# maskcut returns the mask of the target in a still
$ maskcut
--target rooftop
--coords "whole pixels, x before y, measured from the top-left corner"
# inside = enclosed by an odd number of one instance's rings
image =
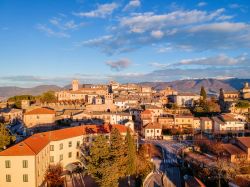
[[[35,109],[34,109],[30,111],[25,113],[25,115],[30,115],[45,114],[55,114],[55,111],[51,109],[45,108],[37,108]]]
[[[110,133],[112,128],[114,128],[118,129],[120,133],[126,133],[127,131],[127,127],[123,125],[110,125],[107,124],[103,125],[87,125],[68,128],[52,131],[51,131],[35,134],[31,136],[19,143],[12,146],[5,150],[1,152],[0,151],[0,156],[29,156],[38,154],[46,145],[52,141],[57,141],[88,134],[103,134]]]
[[[249,148],[250,148],[250,137],[239,137],[237,138],[238,140],[239,141],[244,145]]]
[[[146,129],[162,129],[162,125],[158,123],[150,123],[146,125],[143,127]]]
[[[238,147],[234,145],[229,143],[230,144],[222,144],[223,148],[229,153],[232,155],[237,154],[246,154],[243,150]]]

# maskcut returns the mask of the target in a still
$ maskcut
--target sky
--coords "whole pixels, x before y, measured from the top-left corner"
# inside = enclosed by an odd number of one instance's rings
[[[120,82],[167,81],[186,79],[210,78],[225,79],[234,77],[239,78],[250,78],[250,0],[221,0],[217,1],[181,0],[172,1],[168,0],[114,0],[110,1],[98,0],[0,0],[0,86],[11,86],[30,87],[45,84],[52,84],[62,86],[70,83],[72,79],[79,79],[81,83],[106,83],[113,79]]]

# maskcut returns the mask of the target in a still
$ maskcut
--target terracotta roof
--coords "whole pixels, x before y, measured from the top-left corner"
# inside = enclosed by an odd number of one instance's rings
[[[35,109],[25,113],[25,115],[30,115],[45,114],[55,114],[55,111],[51,109],[45,108],[39,108]]]
[[[238,147],[234,145],[229,143],[230,144],[222,144],[223,148],[229,153],[232,155],[239,154],[246,154],[243,150]]]
[[[201,117],[200,119],[204,121],[211,121],[211,119],[207,117]]]
[[[0,151],[0,156],[22,156],[35,155],[39,153],[50,141],[57,141],[74,137],[89,134],[103,134],[110,133],[112,128],[114,128],[118,129],[120,133],[126,133],[127,131],[127,127],[123,125],[110,125],[106,124],[104,125],[87,125],[68,128],[52,131],[51,131],[35,134],[26,139],[19,143],[12,146],[5,150],[1,152]]]
[[[144,110],[144,111],[140,113],[143,115],[148,114],[152,114],[150,110]]]
[[[223,121],[239,121],[237,119],[233,119],[235,118],[231,115],[229,114],[222,114],[221,117]]]
[[[250,148],[250,137],[239,137],[237,138],[238,140],[239,141],[244,145],[249,148]]]
[[[194,116],[190,115],[176,115],[175,118],[194,118]]]
[[[146,129],[162,129],[162,125],[158,123],[150,123],[146,125],[143,127]]]

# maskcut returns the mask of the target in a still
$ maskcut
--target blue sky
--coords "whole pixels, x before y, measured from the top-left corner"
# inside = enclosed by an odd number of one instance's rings
[[[0,80],[0,86],[14,85],[16,86],[29,87],[42,84],[51,84],[64,85],[69,83],[72,79],[77,78],[83,83],[104,83],[110,80],[116,80],[122,82],[161,81],[196,78],[227,78],[231,77],[250,78],[250,62],[249,58],[250,38],[250,2],[243,0],[235,0],[205,1],[191,0],[181,1],[159,0],[103,1],[91,0],[0,0],[0,65],[1,69]]]

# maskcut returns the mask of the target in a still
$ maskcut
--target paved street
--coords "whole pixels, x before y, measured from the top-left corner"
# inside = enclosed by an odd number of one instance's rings
[[[153,172],[155,173],[150,174],[144,183],[144,187],[159,187],[163,186],[162,183],[162,174],[158,172]]]
[[[180,170],[178,166],[177,157],[176,153],[180,151],[186,145],[174,141],[156,140],[148,140],[144,141],[147,143],[151,143],[157,145],[161,147],[163,152],[163,157],[164,159],[161,165],[160,170],[165,173],[167,177],[172,184],[169,186],[173,186],[180,187],[182,186],[181,180],[182,181],[181,175],[180,174]]]

